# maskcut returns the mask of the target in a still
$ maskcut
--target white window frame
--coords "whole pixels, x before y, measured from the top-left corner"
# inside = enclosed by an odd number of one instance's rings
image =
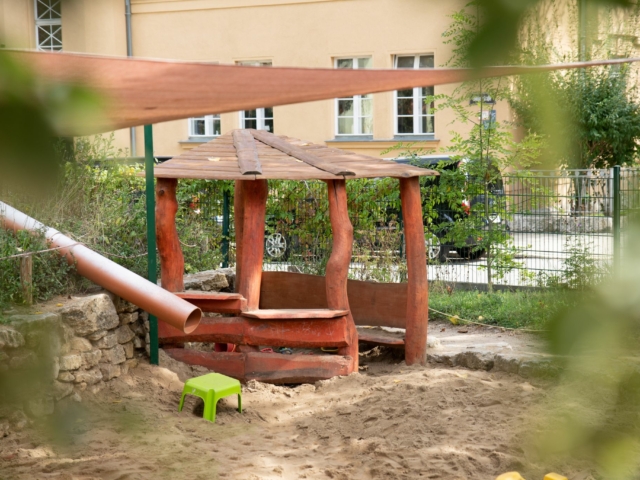
[[[216,122],[220,122],[220,115],[206,115],[202,117],[193,117],[188,119],[188,131],[189,137],[194,138],[216,137],[220,135],[220,133],[216,134],[214,126]],[[204,120],[205,124],[205,134],[200,134],[196,133],[195,125],[195,121],[199,120]],[[221,124],[220,126],[219,132],[221,132]]]
[[[256,121],[258,130],[267,130],[266,125],[266,120],[268,119],[272,120],[274,127],[275,131],[275,124],[274,117],[266,117],[266,108],[256,108]],[[240,128],[245,128],[245,111],[240,111]],[[274,133],[272,130],[270,133]]]
[[[267,107],[272,109],[273,116],[267,117],[266,114],[266,108],[256,108],[256,126],[258,130],[263,130],[270,131],[271,134],[275,131],[267,130],[266,125],[266,120],[268,119],[272,120],[273,130],[275,130],[275,115],[272,107]],[[273,65],[272,60],[250,60],[248,61],[236,61],[236,65],[258,67],[269,67]],[[245,111],[239,111],[239,124],[241,129],[245,129]]]
[[[335,136],[338,137],[361,136],[373,136],[373,97],[371,100],[372,106],[371,115],[367,116],[362,116],[362,98],[367,95],[353,95],[355,96],[337,98],[334,100],[335,120]],[[353,105],[354,133],[339,133],[339,100],[353,100]],[[338,68],[338,62],[342,60],[352,60],[352,69],[366,69],[364,68],[360,68],[358,60],[363,59],[369,59],[373,60],[373,56],[357,56],[355,57],[338,57],[334,59],[334,68]],[[371,118],[371,132],[362,133],[362,118]]]
[[[423,116],[421,113],[422,101],[422,97],[421,92],[422,88],[427,88],[433,86],[427,86],[423,87],[417,87],[413,88],[413,133],[399,132],[398,129],[398,90],[394,91],[394,136],[435,136],[435,114],[428,114],[425,116],[433,118],[434,132],[422,132],[422,124],[421,120]],[[394,68],[398,70],[398,61],[399,57],[414,57],[414,64],[413,69],[415,70],[419,69],[420,56],[430,56],[435,57],[433,53],[421,53],[419,54],[399,54],[394,56]]]
[[[55,6],[59,6],[61,12],[61,4],[62,0],[34,0],[35,37],[36,48],[40,51],[62,51],[62,21],[61,17],[52,19],[48,18],[38,18],[38,5],[40,4],[45,6],[51,12]],[[55,27],[59,27],[49,35],[47,39],[49,42],[54,35],[59,34],[60,46],[58,47],[51,46],[50,41],[48,47],[45,47],[45,42],[39,42],[39,31],[41,27],[46,27],[48,26]]]

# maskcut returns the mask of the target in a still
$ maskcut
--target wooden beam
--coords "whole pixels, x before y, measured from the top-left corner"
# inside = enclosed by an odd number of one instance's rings
[[[233,138],[233,143],[236,150],[240,171],[243,175],[254,174],[262,174],[262,169],[257,150],[254,138],[248,130],[235,130],[232,132]]]
[[[165,348],[165,352],[174,359],[192,365],[199,365],[223,374],[240,380],[244,382],[253,379],[268,383],[280,384],[287,383],[312,383],[349,373],[349,360],[343,357],[334,355],[284,355],[276,353],[266,353],[250,352],[246,353],[206,352],[187,349],[173,348]]]
[[[214,352],[206,352],[182,348],[162,348],[171,358],[190,365],[199,365],[224,375],[244,381],[245,379],[245,370],[246,354],[242,353]]]
[[[179,292],[184,290],[183,276],[184,272],[184,258],[181,248],[175,221],[178,206],[176,195],[178,180],[174,178],[158,178],[156,184],[156,230],[157,246],[160,258],[161,270],[161,286],[171,292]]]
[[[407,365],[418,364],[426,364],[427,333],[428,325],[428,290],[426,256],[422,205],[421,201],[419,177],[399,179],[404,226],[404,232],[406,244],[406,255],[408,271],[407,311],[406,326],[405,349],[405,360]]]
[[[195,292],[187,291],[177,293],[178,296],[198,307],[205,312],[211,312],[229,314],[238,314],[246,310],[246,300],[240,294],[231,294],[208,292]]]
[[[195,332],[187,334],[163,322],[159,322],[159,337],[161,345],[182,345],[187,342],[228,343],[239,345],[262,345],[279,347],[284,346],[299,348],[341,347],[347,346],[346,336],[347,328],[347,317],[342,317],[328,321],[314,319],[291,322],[286,320],[259,321],[240,317],[204,317]]]
[[[240,260],[242,274],[238,282],[239,286],[238,291],[247,301],[247,310],[257,310],[259,306],[260,289],[264,248],[264,237],[266,204],[268,189],[267,180],[244,181],[243,193],[244,199],[244,213],[242,237],[242,256]]]
[[[158,332],[159,340],[161,345],[181,345],[187,342],[202,342],[221,343],[244,344],[244,340],[246,321],[238,317],[203,317],[200,323],[194,332],[187,334],[164,322],[158,322]]]
[[[381,283],[348,279],[347,286],[350,310],[356,325],[371,326],[383,326],[401,328],[405,328],[407,300],[407,283]],[[260,305],[260,309],[320,309],[327,308],[326,291],[326,281],[324,276],[287,272],[265,271],[262,276]]]
[[[320,170],[328,172],[335,175],[344,176],[348,176],[355,175],[355,172],[325,160],[304,150],[301,148],[291,144],[271,133],[260,130],[250,130],[254,138],[280,151]]]
[[[329,210],[333,239],[332,251],[326,267],[326,293],[328,308],[334,310],[350,310],[347,292],[347,278],[352,255],[353,237],[353,228],[348,215],[346,185],[345,180],[332,180],[327,182],[328,188]],[[351,312],[346,316],[347,322],[346,338],[348,345],[339,349],[338,354],[350,357],[349,373],[358,371],[358,340],[356,327]]]
[[[243,256],[242,254],[244,221],[244,185],[245,181],[235,180],[234,197],[234,227],[235,235],[236,257],[235,291],[238,292],[241,275],[241,260]]]
[[[336,376],[346,375],[350,374],[350,360],[338,355],[285,355],[274,353],[246,353],[245,376],[246,380],[254,379],[262,382],[278,384],[291,383],[313,383],[320,380],[330,379]]]

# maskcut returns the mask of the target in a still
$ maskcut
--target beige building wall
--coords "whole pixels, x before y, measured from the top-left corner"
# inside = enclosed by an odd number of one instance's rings
[[[394,56],[400,54],[434,54],[436,66],[442,65],[451,56],[451,46],[443,44],[441,35],[450,23],[449,15],[464,6],[465,0],[132,0],[133,53],[138,57],[174,59],[226,63],[253,60],[269,60],[276,66],[332,68],[337,57],[372,56],[374,68],[393,68]],[[394,138],[394,93],[374,94],[373,107],[373,141],[349,141],[345,136],[336,142],[336,107],[334,99],[274,108],[274,132],[376,156],[399,141]],[[112,55],[126,55],[125,0],[62,0],[63,50]],[[0,0],[0,28],[9,45],[35,47],[34,34],[33,0]],[[188,120],[181,120],[154,125],[155,155],[174,156],[199,144],[188,136]],[[464,131],[468,127],[452,124],[454,118],[451,112],[438,112],[435,121],[435,139],[418,143],[425,148],[446,150],[451,138],[450,130]],[[239,113],[221,115],[221,128],[223,133],[240,126]],[[116,136],[119,147],[129,148],[129,131],[119,131]],[[508,109],[504,106],[498,106],[498,120],[507,120]],[[452,92],[454,86],[436,87],[436,94]],[[138,128],[138,154],[142,154],[143,136]]]

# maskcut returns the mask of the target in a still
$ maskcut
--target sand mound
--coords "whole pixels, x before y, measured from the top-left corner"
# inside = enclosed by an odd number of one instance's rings
[[[138,479],[344,479],[489,479],[525,463],[518,442],[527,410],[544,392],[519,377],[505,374],[432,367],[407,367],[402,363],[370,362],[366,372],[294,388],[250,382],[243,389],[244,414],[238,414],[234,397],[220,401],[216,425],[202,420],[202,402],[189,397],[182,413],[176,412],[183,380],[203,372],[163,356],[161,368],[142,364],[93,397],[86,396],[81,404],[71,404],[69,409],[46,425],[37,423],[21,431],[12,431],[0,441],[0,478],[107,479],[111,480]]]

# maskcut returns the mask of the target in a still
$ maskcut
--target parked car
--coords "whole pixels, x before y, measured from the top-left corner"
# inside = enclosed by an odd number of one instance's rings
[[[464,241],[463,245],[455,243],[447,238],[455,224],[463,220],[465,216],[475,214],[482,209],[476,206],[485,204],[485,194],[481,193],[470,198],[464,198],[459,205],[451,205],[447,203],[438,203],[433,207],[436,214],[436,219],[425,217],[425,225],[432,225],[431,231],[425,235],[428,260],[446,262],[450,253],[455,251],[459,257],[471,260],[478,259],[486,252],[481,246],[482,236],[469,234]],[[509,228],[499,211],[500,197],[504,196],[503,183],[500,173],[495,166],[490,166],[491,172],[491,181],[489,185],[490,196],[487,200],[490,213],[482,218],[483,229],[487,228],[489,222],[504,228]],[[447,155],[426,155],[412,158],[399,158],[394,160],[398,163],[412,164],[425,168],[440,170],[456,170],[464,167],[467,172],[472,169],[468,166],[473,160],[454,161]],[[485,182],[466,173],[466,182]],[[439,183],[441,177],[422,177],[427,181]]]

